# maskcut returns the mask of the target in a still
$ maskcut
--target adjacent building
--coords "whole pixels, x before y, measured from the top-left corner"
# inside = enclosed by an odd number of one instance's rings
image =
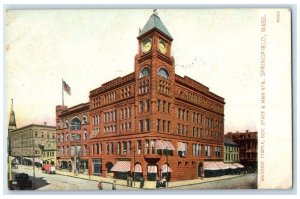
[[[8,142],[9,140],[8,147],[9,155],[15,158],[19,164],[26,164],[31,165],[34,157],[36,162],[42,163],[41,159],[42,153],[42,148],[38,146],[43,146],[47,143],[51,142],[55,142],[56,128],[53,126],[49,126],[45,123],[42,125],[36,124],[32,124],[19,128],[17,128],[15,116],[13,109],[13,100],[12,103],[9,121],[8,134]]]
[[[129,174],[137,180],[142,176],[147,180],[154,180],[158,177],[166,177],[171,181],[192,179],[204,176],[205,162],[223,162],[224,110],[224,99],[211,91],[204,85],[186,76],[182,77],[175,74],[174,59],[171,55],[173,38],[162,22],[157,13],[153,13],[144,27],[139,33],[137,39],[138,51],[135,57],[134,71],[126,76],[114,79],[89,92],[89,102],[69,108],[61,105],[56,107],[57,127],[57,160],[60,168],[70,171],[74,171],[85,166],[89,171],[90,175],[119,178],[125,179]]]
[[[53,140],[49,140],[45,145],[39,145],[39,146],[41,149],[42,150],[41,159],[44,163],[49,164],[55,164],[56,162],[56,156],[57,150],[56,145],[56,141],[54,138]]]
[[[232,139],[224,137],[224,163],[239,163],[239,145],[232,140]]]
[[[56,123],[57,121],[56,129],[56,133],[57,137],[56,141],[57,153],[57,164],[59,170],[64,170],[70,172],[76,171],[76,167],[80,168],[81,173],[88,174],[90,151],[90,147],[88,143],[90,130],[89,121],[89,103],[85,103],[69,108],[65,106],[56,106]]]
[[[240,163],[249,169],[257,170],[257,132],[249,132],[248,130],[245,132],[236,132],[234,133],[230,132],[225,135],[226,138],[229,138],[239,145],[239,153]]]
[[[42,163],[41,159],[40,159],[42,155],[42,151],[41,147],[38,146],[40,145],[44,145],[48,142],[51,141],[55,141],[55,134],[56,134],[55,130],[56,130],[54,126],[49,126],[45,124],[43,125],[35,124],[31,124],[26,126],[10,131],[10,135],[11,155],[12,156],[16,158],[20,164],[24,164],[31,165],[32,163],[32,158],[34,157],[36,158],[36,162]]]

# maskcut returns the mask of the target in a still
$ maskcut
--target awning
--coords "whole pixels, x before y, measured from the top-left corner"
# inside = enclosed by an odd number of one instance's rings
[[[177,151],[186,151],[186,144],[181,142],[178,142],[177,145]]]
[[[43,160],[42,160],[39,158],[35,158],[35,160],[34,158],[35,162],[43,164]]]
[[[140,164],[136,164],[135,167],[134,171],[140,173],[142,173],[142,168]]]
[[[130,171],[130,161],[117,161],[112,168],[111,171],[122,172],[126,172]]]
[[[156,140],[155,145],[156,149],[165,149],[165,147],[164,143],[160,140]]]
[[[232,164],[238,168],[244,168],[244,166],[239,163],[234,163]]]
[[[175,150],[175,149],[171,142],[169,141],[167,141],[157,140],[155,144],[156,145],[156,149],[160,149],[165,150],[163,149],[171,150]]]
[[[157,166],[148,166],[148,173],[157,173]]]
[[[230,163],[226,163],[226,166],[231,169],[236,169],[238,168],[234,165]]]
[[[164,141],[165,145],[166,145],[166,149],[171,150],[175,150],[175,148],[171,142],[169,141]]]
[[[225,170],[223,169],[228,169],[228,167],[223,163],[225,162],[217,161],[219,162],[214,162],[219,168]]]
[[[206,162],[204,162],[204,170],[220,170],[220,169],[214,162],[208,161]]]
[[[164,164],[161,168],[161,172],[163,173],[172,172],[172,169],[166,164]]]

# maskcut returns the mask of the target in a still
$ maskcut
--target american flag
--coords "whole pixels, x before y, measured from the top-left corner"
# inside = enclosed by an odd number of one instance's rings
[[[63,80],[63,88],[70,96],[71,94],[71,89],[69,85]]]

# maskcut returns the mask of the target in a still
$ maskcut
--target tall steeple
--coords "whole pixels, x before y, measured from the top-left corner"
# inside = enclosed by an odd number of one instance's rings
[[[151,30],[155,29],[167,36],[172,40],[173,40],[172,36],[171,35],[160,19],[159,17],[156,9],[154,9],[152,14],[146,24],[143,28],[139,33],[139,34],[138,38]]]
[[[15,115],[13,108],[13,99],[10,100],[12,100],[11,109],[9,121],[9,125],[8,129],[9,131],[14,130],[16,130],[17,129]]]

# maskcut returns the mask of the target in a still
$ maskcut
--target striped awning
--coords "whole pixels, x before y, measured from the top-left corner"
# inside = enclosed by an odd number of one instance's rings
[[[126,172],[130,171],[130,161],[117,161],[112,168],[111,171],[122,172]]]
[[[157,173],[157,166],[148,166],[148,173]]]
[[[155,145],[156,149],[165,149],[164,143],[160,140],[156,140]]]
[[[234,163],[232,164],[238,168],[244,168],[244,166],[239,163]]]
[[[220,170],[220,167],[219,169],[218,165],[213,162],[209,161],[205,161],[204,164],[204,170]]]
[[[155,144],[156,148],[156,149],[160,149],[165,150],[163,149],[171,150],[175,150],[175,149],[171,142],[169,141],[167,141],[157,140]]]
[[[231,169],[236,169],[238,168],[234,165],[230,163],[226,163],[226,166]]]
[[[175,150],[175,148],[171,142],[169,141],[164,141],[165,145],[166,145],[166,149],[171,150]]]
[[[39,158],[35,158],[34,160],[36,161],[34,162],[41,163],[42,165],[43,161],[43,160]]]
[[[140,164],[136,164],[135,167],[134,171],[140,173],[142,173],[142,168]]]
[[[177,151],[186,151],[186,144],[181,142],[178,142],[177,145]]]
[[[161,172],[163,173],[172,172],[172,169],[166,164],[164,164],[161,168]]]
[[[227,167],[226,164],[223,163],[225,162],[217,161],[219,162],[214,162],[219,168],[224,170],[227,169],[229,168]]]

